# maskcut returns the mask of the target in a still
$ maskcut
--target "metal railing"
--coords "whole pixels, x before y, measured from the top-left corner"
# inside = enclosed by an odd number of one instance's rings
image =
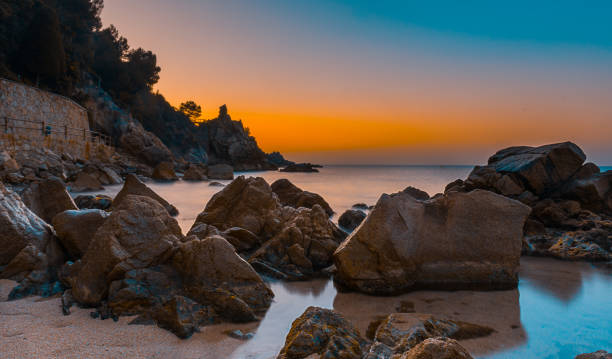
[[[6,134],[17,134],[16,130],[32,131],[32,133],[39,132],[44,138],[54,134],[58,137],[63,137],[67,140],[72,138],[95,144],[102,144],[110,147],[113,145],[110,137],[101,133],[83,128],[76,128],[65,125],[58,125],[54,123],[45,122],[44,120],[37,121],[33,120],[18,119],[6,117],[0,117],[0,126],[2,126],[2,132]]]

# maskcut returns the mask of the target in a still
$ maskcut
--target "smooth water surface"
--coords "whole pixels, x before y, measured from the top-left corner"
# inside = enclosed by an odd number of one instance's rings
[[[497,331],[489,337],[462,341],[475,358],[573,358],[576,354],[604,349],[612,352],[612,272],[608,269],[600,269],[588,263],[563,262],[551,259],[523,257],[521,267],[519,288],[511,291],[478,292],[472,291],[443,292],[439,291],[420,291],[393,297],[375,297],[354,293],[338,293],[330,280],[291,283],[270,282],[271,287],[275,295],[275,300],[262,322],[243,327],[235,326],[256,333],[252,340],[236,342],[231,358],[274,359],[283,343],[293,321],[310,305],[336,309],[352,322],[364,333],[369,322],[379,316],[395,312],[401,301],[411,301],[417,312],[429,313],[445,318],[467,321],[492,327]],[[336,212],[336,217],[357,202],[373,205],[382,193],[393,193],[412,185],[432,195],[442,191],[447,183],[459,178],[465,179],[471,167],[428,166],[331,166],[320,169],[319,173],[248,172],[246,176],[261,176],[270,183],[280,178],[287,178],[303,189],[321,194]],[[207,182],[192,183],[180,181],[170,184],[151,182],[147,184],[179,209],[178,220],[185,234],[212,195],[223,187],[210,187]],[[206,340],[208,331],[222,330],[213,326],[204,328],[202,334],[188,340]],[[113,196],[121,186],[112,186],[102,192]]]

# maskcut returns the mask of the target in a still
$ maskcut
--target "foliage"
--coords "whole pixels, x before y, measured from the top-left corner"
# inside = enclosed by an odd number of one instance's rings
[[[180,104],[179,111],[189,117],[192,122],[196,124],[198,124],[202,122],[200,118],[202,113],[202,109],[200,105],[197,104],[193,101],[189,100]]]

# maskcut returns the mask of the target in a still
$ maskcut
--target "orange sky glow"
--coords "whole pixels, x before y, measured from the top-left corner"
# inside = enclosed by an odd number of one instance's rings
[[[582,146],[591,161],[604,165],[612,164],[612,54],[606,49],[559,44],[546,45],[512,41],[495,41],[401,25],[364,27],[347,34],[341,32],[355,24],[349,13],[341,30],[307,22],[292,22],[291,13],[279,16],[264,10],[237,12],[236,5],[217,3],[213,5],[189,1],[180,6],[157,0],[106,0],[102,18],[105,25],[115,24],[133,47],[142,47],[156,52],[162,71],[157,88],[174,107],[187,100],[194,100],[203,107],[204,118],[216,117],[218,106],[226,104],[233,119],[241,119],[264,151],[280,151],[292,160],[328,163],[434,164],[480,164],[497,149],[512,145],[533,145],[570,140]],[[145,5],[157,11],[139,11]]]

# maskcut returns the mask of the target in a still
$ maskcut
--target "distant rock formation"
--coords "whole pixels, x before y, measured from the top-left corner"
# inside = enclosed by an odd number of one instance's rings
[[[317,168],[321,168],[323,166],[309,163],[299,163],[297,164],[293,163],[295,164],[290,164],[280,170],[282,172],[319,172]]]

